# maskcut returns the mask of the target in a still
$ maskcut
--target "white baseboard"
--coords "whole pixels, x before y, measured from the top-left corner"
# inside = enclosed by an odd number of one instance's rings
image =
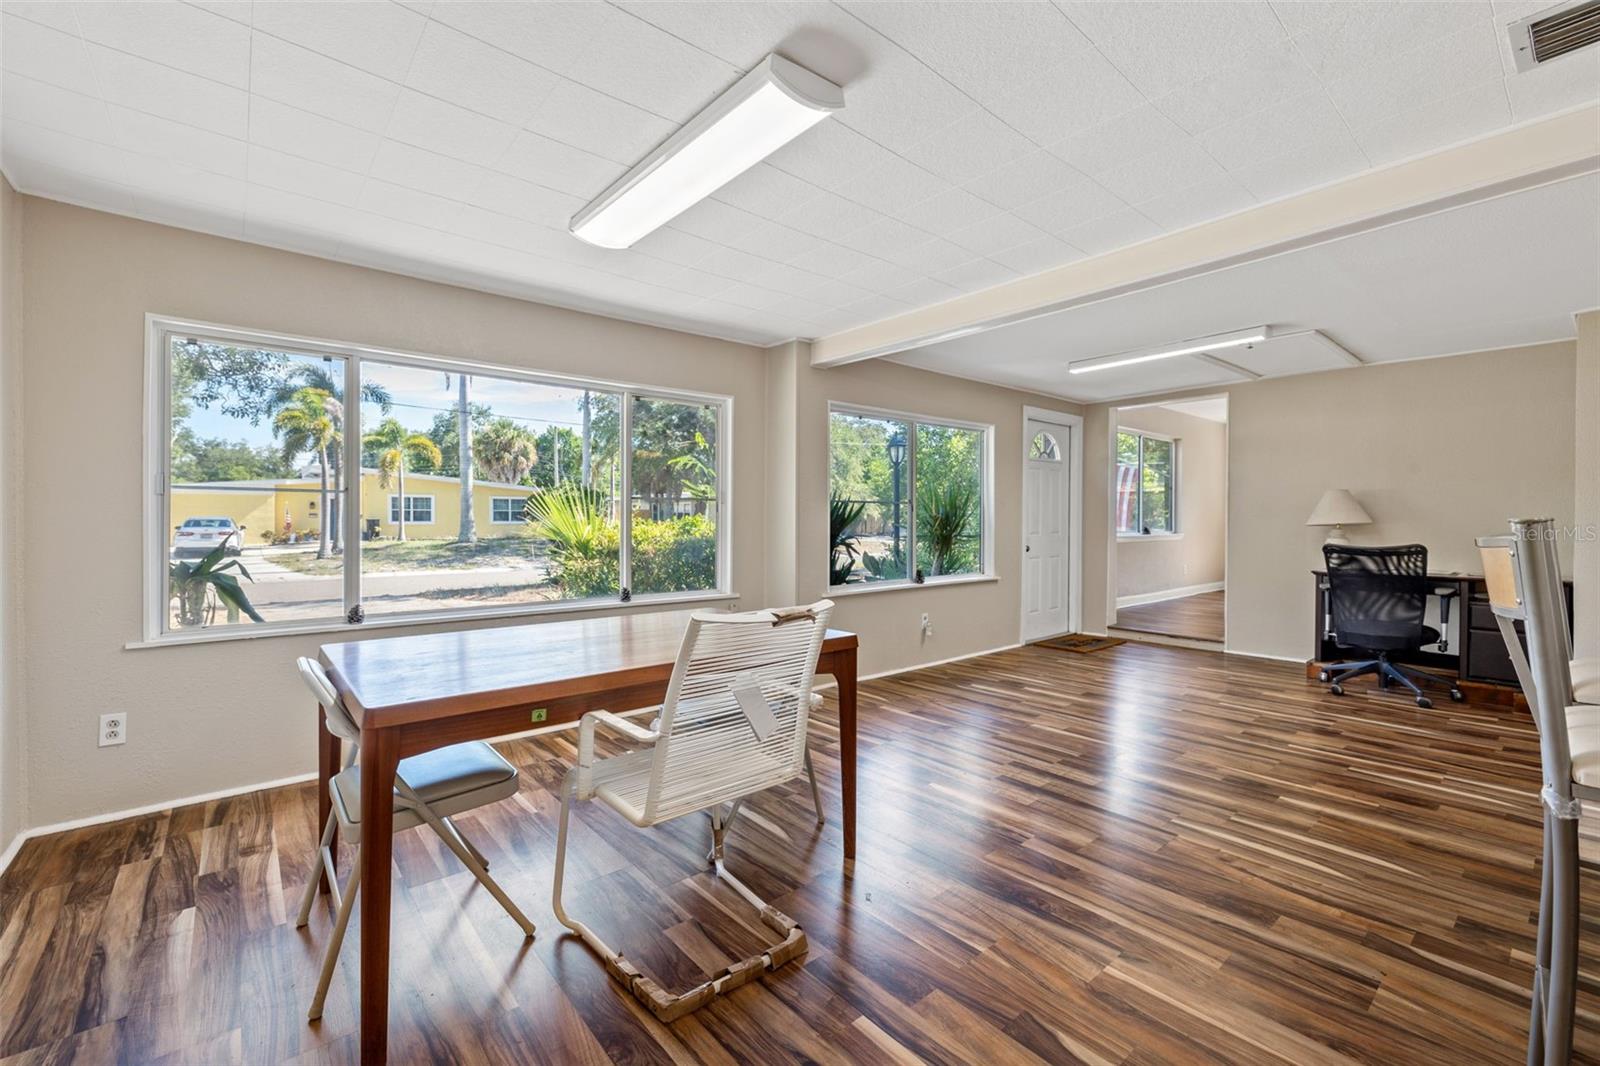
[[[857,676],[858,683],[940,666],[1015,649],[1025,646],[1020,642],[1005,645],[928,662]],[[836,683],[831,680],[813,686],[817,690],[825,690],[836,687]]]
[[[94,815],[24,830],[17,835],[0,858],[0,874],[6,870],[25,840],[71,830],[160,812],[175,808],[316,780],[317,772],[229,788],[192,796]]]
[[[1175,588],[1117,598],[1116,605],[1120,608],[1177,599],[1208,592],[1225,590],[1225,582],[1219,581],[1209,583]]]

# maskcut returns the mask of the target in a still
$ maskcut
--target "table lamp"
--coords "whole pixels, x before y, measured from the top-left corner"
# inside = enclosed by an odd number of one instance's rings
[[[1369,524],[1373,521],[1370,516],[1350,492],[1345,489],[1329,489],[1322,496],[1306,523],[1309,526],[1332,526],[1326,538],[1327,543],[1348,544],[1349,540],[1342,526]]]

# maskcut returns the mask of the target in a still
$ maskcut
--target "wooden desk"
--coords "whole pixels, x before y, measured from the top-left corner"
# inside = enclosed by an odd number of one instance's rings
[[[662,703],[690,612],[680,611],[441,633],[324,645],[319,656],[361,732],[360,749],[363,840],[360,892],[360,994],[361,1062],[381,1066],[387,1058],[393,795],[394,775],[399,759],[451,743],[502,736],[549,724],[576,723],[586,711],[600,708],[621,711]],[[848,864],[855,854],[856,684],[857,636],[851,632],[829,630],[819,659],[818,672],[832,675],[838,686],[844,856]],[[329,815],[328,781],[340,768],[340,743],[324,727],[319,706],[319,826]]]

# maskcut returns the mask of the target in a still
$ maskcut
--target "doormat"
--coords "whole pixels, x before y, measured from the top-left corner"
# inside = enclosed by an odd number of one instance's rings
[[[1117,646],[1124,643],[1123,639],[1118,638],[1080,634],[1070,634],[1037,642],[1034,646],[1086,654]]]

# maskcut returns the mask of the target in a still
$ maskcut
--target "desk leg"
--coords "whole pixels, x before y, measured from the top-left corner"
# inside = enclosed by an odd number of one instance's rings
[[[856,697],[857,679],[857,652],[854,648],[835,653],[833,674],[836,679],[839,714],[843,839],[843,849],[848,870],[855,859],[856,849],[857,715]]]
[[[329,782],[339,772],[342,754],[340,739],[327,730],[325,715],[319,704],[316,709],[317,713],[318,746],[318,814],[315,835],[319,840],[332,812]],[[319,877],[320,892],[330,891],[325,869]],[[337,865],[338,844],[335,840],[332,851]],[[318,865],[320,871],[320,859]]]
[[[360,774],[363,834],[360,863],[360,1012],[361,1062],[366,1066],[384,1066],[387,1060],[391,894],[391,866],[393,827],[394,780],[398,762],[398,733],[392,729],[363,729],[361,737]]]

